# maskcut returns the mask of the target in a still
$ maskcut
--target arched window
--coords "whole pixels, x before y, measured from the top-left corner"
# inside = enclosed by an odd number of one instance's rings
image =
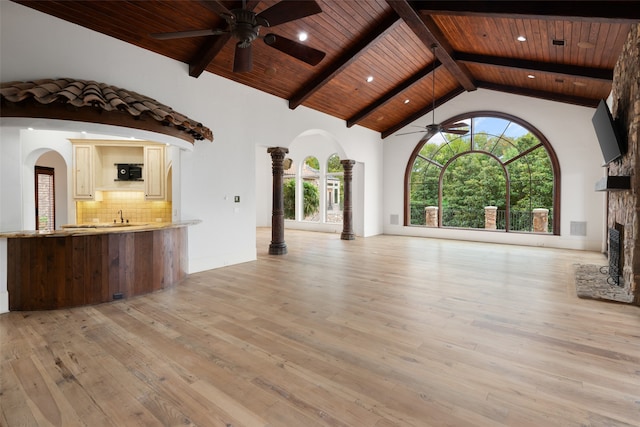
[[[296,165],[290,158],[286,158],[284,162],[283,183],[284,214],[284,219],[292,220],[296,220],[296,203],[295,205],[296,197]]]
[[[465,122],[470,130],[465,136],[442,132],[418,143],[408,163],[405,178],[405,225],[431,227],[448,227],[559,234],[559,185],[560,179],[559,164],[552,148],[544,136],[531,125],[515,117],[506,114],[493,112],[478,112],[455,117],[443,124]]]
[[[327,159],[326,180],[326,198],[325,202],[326,210],[326,223],[343,223],[344,192],[344,177],[343,167],[340,162],[340,158],[337,154],[333,154]]]
[[[320,193],[319,189],[320,179],[320,165],[318,159],[312,156],[310,156],[304,159],[301,172],[302,184],[302,220],[307,221],[320,221]]]

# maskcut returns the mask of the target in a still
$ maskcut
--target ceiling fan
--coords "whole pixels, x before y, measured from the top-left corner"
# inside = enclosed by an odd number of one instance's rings
[[[283,0],[257,14],[246,7],[246,0],[242,0],[242,8],[228,9],[218,1],[211,1],[207,2],[226,23],[225,27],[209,29],[172,32],[151,34],[151,37],[161,40],[229,34],[237,40],[235,50],[233,72],[248,72],[252,70],[252,42],[260,37],[268,45],[286,54],[313,66],[317,65],[324,57],[325,53],[293,40],[271,33],[261,36],[259,32],[261,27],[272,27],[322,12],[318,4],[312,0]]]
[[[460,122],[444,125],[435,123],[435,86],[436,52],[437,45],[433,43],[432,47],[434,58],[434,64],[432,74],[432,97],[433,101],[432,108],[432,124],[424,126],[413,126],[422,128],[424,130],[403,133],[397,134],[397,136],[418,133],[427,133],[421,138],[421,142],[426,141],[435,135],[440,132],[450,133],[460,135],[464,135],[469,132],[467,123]]]

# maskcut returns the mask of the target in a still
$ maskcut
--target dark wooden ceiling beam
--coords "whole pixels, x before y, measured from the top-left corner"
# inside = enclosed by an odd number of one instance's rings
[[[411,29],[422,42],[423,44],[431,49],[434,44],[440,47],[435,52],[438,59],[460,84],[466,91],[474,91],[476,88],[473,77],[465,66],[456,62],[452,55],[453,49],[448,41],[433,19],[428,16],[418,14],[406,0],[387,0],[387,2]]]
[[[313,79],[296,92],[289,100],[289,109],[295,109],[337,75],[358,59],[367,49],[373,45],[401,22],[400,17],[393,12],[385,16],[384,20],[377,25],[359,41],[326,67]]]
[[[494,66],[521,69],[535,72],[537,71],[572,77],[579,77],[610,82],[613,80],[613,70],[608,69],[585,67],[563,64],[554,64],[535,61],[501,57],[489,56],[459,52],[455,52],[454,56],[456,60],[464,62]]]
[[[438,60],[436,64],[427,66],[422,69],[375,101],[351,117],[347,121],[347,127],[351,127],[367,117],[375,111],[385,105],[404,91],[408,89],[434,71],[438,67],[442,65]]]
[[[228,41],[232,37],[228,34],[224,34],[217,36],[209,36],[201,46],[195,56],[189,62],[189,76],[197,78],[202,74]],[[240,2],[226,2],[226,3],[210,0],[201,0],[204,5],[213,12],[219,15],[226,13],[230,9],[243,6]],[[254,1],[247,2],[246,8],[249,10],[254,10],[260,1]]]
[[[595,108],[598,104],[600,100],[598,99],[587,98],[561,94],[557,93],[524,88],[520,87],[501,85],[488,82],[478,81],[477,83],[479,88],[486,89],[524,96],[559,102],[581,106]]]
[[[205,42],[204,42],[195,56],[189,63],[189,75],[192,77],[198,78],[231,38],[231,34],[223,34],[216,36],[209,36]]]
[[[387,137],[415,121],[421,118],[433,110],[433,106],[429,104],[429,106],[422,109],[413,114],[397,124],[381,132],[381,136],[383,139]],[[440,106],[449,101],[460,94],[466,91],[462,88],[457,88],[443,96],[439,98],[435,101],[435,108]]]
[[[559,20],[597,20],[601,22],[637,22],[640,18],[640,9],[636,1],[412,1],[411,5],[422,15],[438,14],[443,15],[480,15],[484,16],[499,15],[508,15],[512,18]]]

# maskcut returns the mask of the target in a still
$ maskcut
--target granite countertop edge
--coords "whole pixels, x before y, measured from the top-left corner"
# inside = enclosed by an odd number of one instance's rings
[[[45,231],[34,230],[12,231],[0,231],[0,238],[31,238],[54,237],[84,236],[98,234],[105,234],[126,233],[158,230],[185,227],[199,224],[202,220],[186,220],[182,221],[154,223],[152,222],[140,224],[136,223],[122,224],[124,225],[114,224],[75,224],[65,225],[60,229]]]

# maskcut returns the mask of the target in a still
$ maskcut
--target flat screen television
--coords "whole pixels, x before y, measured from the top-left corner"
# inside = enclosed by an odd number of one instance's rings
[[[593,116],[592,121],[603,156],[605,165],[619,158],[626,153],[626,142],[621,136],[617,124],[614,120],[608,107],[605,100],[601,100]]]

